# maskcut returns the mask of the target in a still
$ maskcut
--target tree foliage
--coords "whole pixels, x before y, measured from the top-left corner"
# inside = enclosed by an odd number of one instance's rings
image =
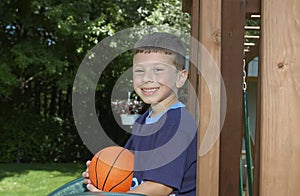
[[[76,72],[82,60],[87,52],[105,37],[110,36],[123,29],[138,25],[158,25],[165,24],[189,32],[189,16],[181,11],[181,0],[167,2],[160,0],[148,0],[144,1],[134,0],[43,0],[1,0],[0,5],[0,107],[0,130],[2,134],[0,144],[0,162],[21,161],[27,162],[68,161],[85,159],[89,155],[78,135],[73,120],[71,102],[72,86]],[[131,58],[130,54],[125,54],[113,61],[102,78],[96,93],[96,102],[99,114],[107,114],[110,110],[110,92],[114,83],[118,78],[131,64]],[[118,142],[124,142],[123,135],[118,133],[111,136]],[[106,122],[114,119],[99,119],[108,127],[119,127]]]

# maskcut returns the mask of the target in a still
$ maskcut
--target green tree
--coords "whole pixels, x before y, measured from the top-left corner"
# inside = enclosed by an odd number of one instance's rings
[[[189,32],[189,18],[187,14],[181,12],[181,0],[176,0],[167,3],[161,0],[148,0],[144,1],[134,0],[43,0],[1,0],[0,5],[0,121],[0,130],[2,134],[0,144],[0,162],[19,161],[68,161],[85,159],[88,154],[78,135],[73,121],[71,104],[72,86],[76,72],[82,60],[87,52],[104,38],[110,36],[123,29],[138,25],[158,25],[165,24]],[[110,112],[110,93],[115,81],[131,65],[131,55],[127,53],[114,60],[106,71],[98,86],[96,102],[99,113],[106,114]],[[100,119],[107,127],[111,126],[113,119],[108,115],[107,119]],[[123,142],[122,134],[111,135],[118,141]]]

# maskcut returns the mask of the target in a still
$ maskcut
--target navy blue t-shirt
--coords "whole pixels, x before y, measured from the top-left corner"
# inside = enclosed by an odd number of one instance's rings
[[[196,172],[197,150],[197,127],[193,118],[184,106],[179,108],[171,109],[162,115],[155,123],[145,124],[149,111],[148,111],[139,118],[134,125],[132,135],[126,143],[125,148],[133,151],[135,155],[135,167],[132,189],[145,181],[153,181],[172,187],[175,195],[182,196],[196,196]]]

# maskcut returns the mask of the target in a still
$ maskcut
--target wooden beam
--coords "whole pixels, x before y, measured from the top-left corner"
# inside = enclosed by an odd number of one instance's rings
[[[246,0],[246,13],[251,14],[259,14],[260,12],[260,4],[261,4],[260,0]]]
[[[220,143],[220,179],[219,186],[220,196],[239,196],[239,167],[242,143],[242,133],[243,125],[242,121],[243,117],[242,108],[242,83],[243,71],[242,73],[244,42],[244,31],[246,11],[246,2],[243,0],[222,0],[222,36],[221,59],[221,63],[222,75],[225,83],[227,98],[227,109],[225,121],[221,132]]]
[[[260,129],[261,133],[260,137],[260,176],[259,195],[270,195],[274,196],[291,195],[299,195],[300,189],[299,183],[300,181],[300,123],[299,119],[300,113],[300,51],[300,30],[299,26],[300,16],[300,0],[294,0],[285,1],[279,0],[273,0],[271,4],[269,0],[262,0],[262,10],[261,15],[262,23],[261,46],[261,71],[260,75],[261,85],[261,110]]]
[[[220,42],[221,20],[221,0],[193,0],[192,19],[192,37],[195,38],[196,42],[191,44],[191,58],[195,64],[195,72],[199,73],[201,69],[209,68],[213,64],[216,66],[220,66]],[[219,140],[217,135],[206,153],[198,156],[197,177],[197,196],[203,195],[216,196],[218,195],[219,169]],[[199,114],[199,148],[201,147],[207,133],[207,127],[210,121],[211,107],[211,94],[207,86],[206,81],[200,73],[197,84],[198,90],[198,100],[200,109]],[[214,131],[219,133],[220,123],[218,120],[212,124],[214,124]],[[220,116],[220,109],[217,109],[217,116]],[[220,100],[220,91],[218,97]]]
[[[193,1],[192,3],[193,0],[181,0],[182,2],[182,11],[184,12],[188,12],[186,13],[192,14],[192,5]]]
[[[255,136],[255,154],[253,164],[254,164],[254,168],[253,177],[254,175],[253,184],[253,196],[259,196],[259,189],[260,182],[259,184],[260,174],[260,145],[261,141],[260,136],[261,129],[260,131],[261,109],[261,79],[260,74],[262,69],[261,66],[261,59],[259,56],[258,73],[258,88],[257,97],[256,104],[257,102],[256,111],[256,117]]]
[[[199,47],[197,42],[191,40],[190,45],[190,52],[189,57],[190,55],[190,60],[189,65],[190,63],[189,70],[189,78],[188,78],[191,85],[191,86],[188,87],[189,94],[187,106],[190,111],[196,120],[198,118],[197,103],[197,97],[194,97],[194,91],[197,95],[198,93],[198,83],[199,79],[198,66],[198,59]],[[200,31],[199,22],[199,14],[200,16],[199,7],[199,0],[193,2],[193,6],[191,5],[187,6],[192,10],[190,10],[191,18],[191,35],[195,40],[199,40],[199,29]],[[186,0],[182,0],[183,3]]]

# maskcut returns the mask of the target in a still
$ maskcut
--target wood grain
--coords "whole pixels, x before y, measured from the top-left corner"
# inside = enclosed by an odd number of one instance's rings
[[[260,127],[261,133],[260,142],[260,195],[266,195],[279,196],[286,195],[293,196],[299,195],[300,189],[299,183],[300,179],[300,102],[300,0],[294,0],[285,1],[277,0],[269,1],[267,0],[262,0],[262,24],[261,71],[260,75],[261,85],[261,112]]]
[[[211,112],[211,93],[208,88],[205,80],[200,70],[204,68],[209,68],[210,65],[215,66],[220,66],[220,48],[221,14],[221,0],[193,0],[192,19],[192,35],[197,41],[197,43],[192,43],[191,45],[193,49],[191,52],[191,57],[195,63],[196,69],[198,73],[197,87],[198,101],[200,109],[198,114],[199,118],[199,150],[202,145],[209,125]],[[201,156],[198,156],[197,183],[197,196],[201,195],[217,196],[219,188],[219,140],[218,135],[220,127],[220,112],[219,105],[215,105],[218,109],[217,117],[213,127],[214,133],[212,138],[206,138],[206,140],[212,139],[211,144],[208,148],[207,152]],[[215,94],[220,100],[220,91]],[[217,77],[215,81],[218,86],[220,82]]]

